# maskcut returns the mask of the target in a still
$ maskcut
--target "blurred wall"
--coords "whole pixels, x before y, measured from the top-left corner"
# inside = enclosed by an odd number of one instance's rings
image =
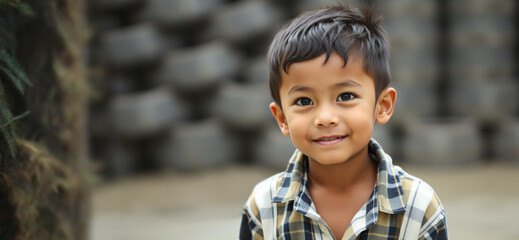
[[[90,136],[92,156],[101,166],[106,176],[118,177],[144,170],[195,170],[235,163],[252,163],[282,170],[294,149],[289,138],[281,135],[267,107],[270,101],[265,54],[274,34],[288,20],[303,11],[334,4],[336,0],[321,1],[301,0],[125,0],[112,1],[90,0],[89,12],[92,35],[89,62],[95,97],[91,103]],[[517,65],[516,32],[518,25],[515,2],[511,0],[466,0],[446,1],[379,0],[365,1],[338,1],[352,5],[369,4],[384,16],[384,25],[390,36],[392,47],[391,65],[393,86],[398,92],[396,112],[390,123],[384,126],[376,126],[375,137],[398,162],[434,165],[457,165],[487,161],[519,161],[519,151],[516,147],[519,137],[517,73],[514,69]]]

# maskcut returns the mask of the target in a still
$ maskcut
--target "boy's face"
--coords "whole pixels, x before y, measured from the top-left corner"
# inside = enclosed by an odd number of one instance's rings
[[[392,88],[385,89],[376,101],[374,80],[364,72],[362,59],[350,57],[346,66],[343,68],[344,60],[336,53],[332,53],[326,64],[324,64],[325,54],[313,59],[291,64],[288,69],[288,74],[282,72],[282,83],[280,89],[280,96],[282,108],[275,102],[270,105],[271,110],[283,134],[291,137],[293,144],[305,155],[321,164],[327,165],[343,163],[365,152],[367,157],[367,146],[372,134],[375,121],[382,124],[388,121],[392,113],[397,92]]]

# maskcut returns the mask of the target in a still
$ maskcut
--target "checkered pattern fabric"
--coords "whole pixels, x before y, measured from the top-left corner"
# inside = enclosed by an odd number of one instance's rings
[[[379,162],[376,185],[370,198],[354,216],[342,239],[447,239],[447,232],[445,211],[439,199],[430,186],[423,181],[410,175],[399,167],[393,165],[391,157],[387,155],[376,141],[371,139],[369,146],[370,157]],[[273,176],[261,182],[255,187],[244,208],[240,233],[240,239],[288,239],[299,240],[303,239],[322,240],[335,239],[330,229],[316,211],[315,207],[310,197],[306,172],[307,158],[300,152],[296,150],[290,160],[286,171]]]

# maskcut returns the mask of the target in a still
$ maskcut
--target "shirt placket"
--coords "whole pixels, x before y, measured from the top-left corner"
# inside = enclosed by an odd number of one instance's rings
[[[321,234],[319,235],[315,234],[315,230],[313,231],[315,236],[316,240],[336,240],[330,228],[324,221],[317,212],[315,206],[312,201],[307,187],[307,175],[306,170],[303,178],[303,182],[301,185],[301,191],[296,200],[294,208],[295,211],[300,213],[305,217],[310,218],[313,222],[312,227],[318,227]],[[302,199],[309,199],[309,202],[306,202]]]

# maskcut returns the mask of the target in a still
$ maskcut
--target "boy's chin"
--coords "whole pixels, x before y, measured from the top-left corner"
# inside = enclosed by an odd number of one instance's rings
[[[345,163],[349,160],[349,157],[344,156],[330,157],[332,156],[327,156],[325,157],[320,157],[314,158],[308,157],[309,161],[312,161],[318,164],[319,165],[326,166],[330,166],[337,165]]]
[[[368,150],[363,148],[358,151],[354,151],[352,152],[348,151],[344,151],[344,149],[338,150],[340,151],[335,151],[321,152],[317,154],[304,154],[308,157],[309,161],[312,161],[320,165],[325,166],[330,166],[344,164],[355,159],[357,159],[362,156],[364,152],[363,150]],[[367,155],[367,151],[365,151],[366,157]]]

